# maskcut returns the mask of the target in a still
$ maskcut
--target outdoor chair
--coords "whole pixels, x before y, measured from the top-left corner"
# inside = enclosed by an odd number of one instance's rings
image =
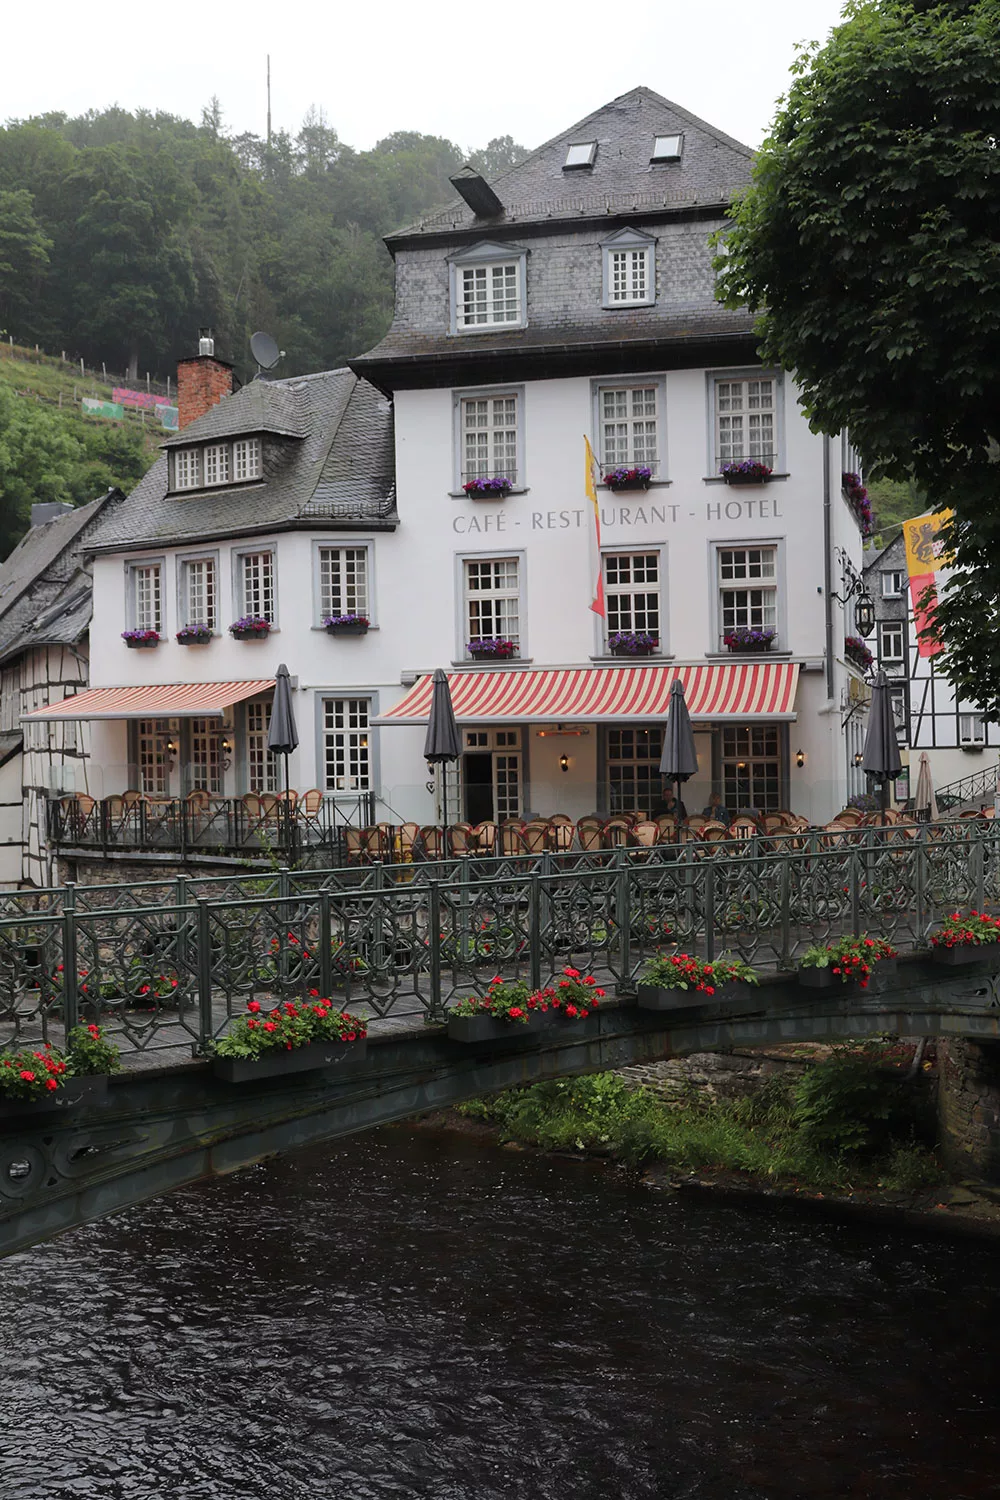
[[[522,838],[527,852],[531,854],[538,854],[544,852],[548,846],[549,826],[548,821],[532,820],[525,825],[522,831]]]
[[[547,821],[552,825],[566,825],[573,826],[573,820],[568,814],[557,813],[550,816]]]
[[[649,848],[655,845],[660,834],[660,830],[656,822],[649,820],[636,823],[631,831],[631,839],[637,846]]]
[[[581,849],[587,851],[595,850],[601,848],[601,833],[603,820],[595,815],[580,818],[576,825],[576,837]]]
[[[358,864],[362,862],[363,854],[361,835],[361,830],[353,825],[344,826],[343,833],[345,856],[347,864]]]
[[[517,856],[526,852],[526,847],[523,835],[524,824],[519,820],[510,820],[500,825],[499,834],[500,853],[506,856]]]
[[[550,820],[548,834],[548,846],[553,852],[562,853],[568,852],[572,849],[575,838],[575,828],[571,820],[563,821],[561,817]]]
[[[448,854],[453,857],[465,855],[471,852],[471,825],[466,822],[449,825],[445,830],[445,837]]]
[[[729,828],[721,822],[707,821],[700,831],[699,837],[706,842],[720,842],[728,839],[730,835]]]
[[[471,836],[477,853],[487,857],[492,857],[497,853],[498,827],[494,821],[487,820],[482,822],[472,829]]]
[[[401,861],[408,863],[412,861],[420,833],[419,825],[414,822],[405,822],[399,826],[397,837]]]
[[[745,839],[756,835],[759,831],[756,819],[746,815],[739,815],[732,820],[730,827],[730,836],[736,839]]]
[[[609,818],[604,822],[602,830],[602,847],[607,848],[617,848],[627,846],[632,825],[631,821],[625,816],[616,815],[615,817]]]
[[[419,848],[426,858],[430,860],[439,860],[443,857],[444,849],[444,840],[441,828],[435,825],[428,825],[420,827],[419,834]]]

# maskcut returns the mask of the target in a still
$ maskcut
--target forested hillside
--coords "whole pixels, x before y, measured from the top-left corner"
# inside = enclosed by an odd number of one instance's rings
[[[392,306],[392,266],[380,237],[456,196],[447,179],[468,159],[490,176],[526,154],[508,136],[469,152],[444,139],[406,131],[391,135],[366,152],[344,145],[319,111],[310,110],[296,136],[280,131],[268,142],[252,134],[229,137],[214,99],[198,125],[163,113],[131,113],[115,108],[72,119],[55,113],[0,128],[0,329],[18,343],[67,352],[93,366],[164,374],[194,348],[199,324],[215,327],[218,351],[234,359],[240,376],[249,374],[248,336],[258,327],[270,331],[287,354],[278,372],[285,375],[334,366],[376,342],[388,325]]]

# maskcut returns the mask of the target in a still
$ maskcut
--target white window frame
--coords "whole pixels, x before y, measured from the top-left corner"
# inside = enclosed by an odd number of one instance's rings
[[[890,686],[890,700],[897,741],[900,745],[905,745],[908,739],[909,731],[909,712],[907,686],[903,683],[898,683]]]
[[[465,807],[466,782],[465,773],[465,756],[469,754],[490,755],[492,763],[492,791],[495,821],[521,816],[525,793],[525,756],[521,728],[505,726],[501,728],[476,728],[463,732],[463,750],[459,762],[460,780],[459,784],[460,806]]]
[[[244,706],[243,722],[244,736],[244,776],[247,793],[272,793],[280,790],[279,757],[267,750],[267,736],[270,722],[272,703],[269,699],[247,700]]]
[[[178,491],[196,490],[201,488],[203,467],[201,448],[196,446],[172,449],[170,460],[172,479],[171,490]]]
[[[217,551],[178,555],[177,560],[177,619],[178,629],[197,624],[208,624],[214,634],[218,632],[220,620],[220,576],[219,555]],[[211,619],[204,620],[191,618],[190,601],[189,569],[192,564],[210,565],[214,576],[213,588],[214,608]]]
[[[126,563],[126,578],[128,630],[155,630],[162,638],[165,634],[165,560],[161,557],[146,559],[132,559]],[[140,614],[142,603],[142,574],[155,574],[155,597],[151,619],[145,610]]]
[[[626,379],[592,381],[592,404],[595,441],[593,447],[598,457],[602,479],[605,471],[622,466],[651,468],[653,481],[662,481],[667,472],[666,451],[666,385],[663,375],[645,377],[640,375]],[[635,415],[631,395],[627,397],[628,407],[624,420],[628,428],[626,443],[626,457],[609,456],[606,438],[606,422],[613,420],[605,415],[605,394],[651,391],[655,391],[655,456],[650,461],[643,443],[637,453],[634,425],[639,420],[649,420],[649,414]]]
[[[527,327],[526,249],[519,246],[483,242],[448,258],[450,273],[450,333],[465,336]],[[465,308],[465,272],[486,271],[487,287],[491,286],[493,272],[502,267],[513,267],[516,302],[513,316],[493,316],[494,306],[492,295],[487,298],[488,307],[485,321],[467,323]]]
[[[566,157],[563,164],[563,171],[573,171],[591,168],[594,164],[599,143],[595,140],[584,141],[568,143]]]
[[[515,640],[517,647],[515,658],[523,660],[526,654],[525,648],[526,624],[524,615],[525,593],[525,553],[512,550],[486,553],[464,554],[457,558],[460,606],[458,613],[461,633],[455,660],[472,660],[471,654],[467,649],[468,643],[477,638],[509,638]],[[475,635],[472,626],[472,603],[489,599],[499,604],[508,599],[515,602],[517,630],[513,632],[499,631],[488,634]],[[470,567],[495,566],[513,562],[516,568],[516,588],[502,587],[480,590],[470,590]],[[511,613],[500,609],[500,615]]]
[[[186,771],[187,790],[204,790],[214,796],[222,796],[224,787],[224,773],[221,744],[222,722],[210,717],[187,719],[186,732],[188,759]]]
[[[269,619],[272,628],[277,628],[278,620],[277,550],[273,543],[262,542],[258,545],[233,551],[233,595],[235,603],[235,618],[241,618],[248,615],[257,614],[256,610],[250,608],[247,602],[246,589],[246,563],[248,559],[260,556],[270,556],[270,574],[271,614],[260,616]]]
[[[667,582],[667,545],[654,543],[646,546],[617,546],[602,548],[601,561],[605,597],[606,617],[598,623],[603,635],[602,645],[605,652],[609,651],[610,636],[621,628],[639,631],[648,630],[656,635],[659,643],[655,656],[667,653],[666,630],[668,617],[666,592]],[[609,605],[612,596],[644,594],[656,595],[657,623],[654,630],[644,623],[625,625],[613,623],[614,613]],[[620,558],[639,559],[651,556],[656,558],[657,577],[653,588],[645,587],[641,583],[628,589],[620,588],[609,577],[609,561]],[[631,611],[634,621],[636,611]]]
[[[905,590],[907,576],[905,570],[900,569],[880,570],[881,598],[897,598],[902,596]]]
[[[903,665],[906,660],[906,620],[901,619],[880,621],[878,628],[878,652],[880,665]],[[898,637],[898,651],[893,651],[890,655],[891,648],[885,644],[888,636]]]
[[[461,486],[471,478],[504,476],[510,479],[512,489],[524,489],[522,474],[524,387],[503,388],[457,391],[454,395],[456,458],[456,493],[464,493]],[[470,465],[467,449],[468,419],[472,403],[488,403],[487,422],[483,429],[489,437],[490,464],[484,474],[479,474],[477,465]],[[513,459],[498,453],[497,434],[513,432]],[[501,413],[499,422],[495,404],[512,402],[514,406],[513,423]],[[510,443],[502,444],[509,454]],[[476,474],[471,471],[472,466],[477,468]]]
[[[242,484],[260,479],[262,472],[262,442],[260,437],[235,438],[232,445],[231,469],[232,483]],[[245,468],[246,472],[239,472]]]
[[[958,742],[960,747],[980,749],[986,746],[986,734],[985,715],[979,710],[963,710],[958,713]]]
[[[206,444],[202,453],[202,468],[205,488],[227,486],[231,481],[232,455],[232,445],[227,440],[215,443]]]
[[[612,772],[614,767],[630,767],[632,771],[631,782],[637,786],[642,782],[647,792],[648,807],[637,809],[651,816],[663,801],[663,781],[659,771],[663,741],[663,723],[605,725],[602,733],[603,770],[608,810],[613,816],[616,812],[637,810],[634,805],[642,800],[638,792],[632,807],[615,808],[612,792]],[[612,754],[613,741],[620,737],[631,741],[632,754]],[[645,736],[645,743],[649,749],[649,755],[637,754],[641,736]],[[640,776],[640,771],[648,774]]]
[[[377,766],[371,721],[377,714],[377,704],[370,693],[357,690],[342,690],[317,696],[318,710],[320,783],[325,791],[335,797],[356,797],[377,791]],[[364,723],[350,723],[352,718],[359,717],[363,705]],[[343,737],[340,746],[335,741],[338,736]],[[347,722],[337,723],[338,715]]]
[[[663,134],[655,135],[650,159],[651,163],[678,162],[683,154],[684,132],[669,132]],[[676,142],[676,147],[668,144]]]
[[[782,733],[782,724],[765,723],[725,724],[720,727],[718,737],[719,759],[724,803],[735,811],[739,811],[741,804],[755,807],[761,812],[777,811],[781,806],[787,771],[786,737]],[[754,782],[758,779],[753,767],[760,767],[766,776],[770,767],[777,767],[777,788],[770,796],[759,797],[759,786],[755,789]],[[775,748],[773,754],[766,750],[754,753],[754,735],[772,738]],[[747,748],[728,748],[726,742],[741,734],[750,740]],[[743,779],[747,784],[748,797],[745,804],[732,782]],[[739,775],[742,764],[743,776]],[[733,767],[731,774],[726,770]]]
[[[656,241],[653,237],[630,228],[625,228],[601,242],[602,264],[602,304],[605,309],[632,308],[654,305],[656,298]],[[643,287],[637,292],[626,287],[624,296],[616,282],[616,268],[615,258],[618,254],[628,257],[627,265],[643,265]]]
[[[745,418],[754,414],[746,404],[749,399],[759,399],[759,392],[750,392],[749,386],[765,381],[772,381],[772,445],[770,457],[763,456],[761,460],[777,473],[784,473],[784,382],[780,371],[761,367],[740,369],[707,371],[708,433],[708,464],[706,475],[717,479],[721,478],[722,465],[732,459],[737,460],[758,458],[764,446],[759,440],[746,441],[747,427],[743,428],[744,440],[741,445],[728,441],[728,448],[741,447],[738,454],[723,454],[720,433],[720,418],[736,415],[735,411],[719,412],[719,386],[740,384],[744,385],[742,414]]]
[[[774,554],[775,623],[762,628],[774,628],[776,633],[771,650],[787,649],[787,591],[785,575],[785,552],[783,539],[772,537],[758,539],[737,538],[730,540],[714,540],[709,544],[710,564],[710,596],[712,600],[713,632],[714,642],[708,654],[729,654],[722,640],[729,626],[724,623],[723,591],[734,592],[739,590],[739,580],[723,580],[721,552],[773,550]],[[755,584],[752,580],[747,582],[746,587],[750,591],[757,587],[773,587],[770,583]]]
[[[374,607],[375,594],[372,568],[373,550],[371,543],[363,540],[354,540],[346,537],[335,542],[315,542],[313,550],[315,617],[316,626],[321,628],[323,620],[327,615],[334,613],[324,589],[324,554],[349,552],[362,555],[364,575],[363,602],[360,606],[354,603],[338,612],[364,615],[368,619],[371,626],[375,626]],[[342,598],[350,593],[350,586],[342,582]]]

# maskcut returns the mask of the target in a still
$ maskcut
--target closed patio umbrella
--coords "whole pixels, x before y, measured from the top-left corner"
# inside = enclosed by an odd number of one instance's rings
[[[290,844],[289,756],[299,743],[291,700],[291,684],[287,666],[281,663],[277,669],[267,741],[268,750],[272,753],[282,755],[284,759],[285,822],[286,844]]]
[[[889,685],[884,671],[880,670],[873,688],[867,729],[862,758],[862,769],[881,784],[882,821],[885,825],[889,796],[889,783],[897,778],[903,769],[897,739]]]
[[[461,752],[461,743],[454,713],[447,676],[443,669],[437,668],[433,674],[433,691],[424,749],[425,760],[429,763],[445,765],[450,762],[457,760]],[[445,769],[442,773],[442,812],[443,824],[447,828],[447,773]]]
[[[678,677],[672,682],[664,737],[663,750],[659,769],[661,776],[675,783],[675,835],[679,841],[680,810],[680,785],[697,772],[698,766],[691,722],[686,703],[683,681]]]
[[[927,753],[921,752],[919,763],[919,769],[914,798],[914,806],[917,813],[924,815],[925,821],[937,821],[939,815]]]

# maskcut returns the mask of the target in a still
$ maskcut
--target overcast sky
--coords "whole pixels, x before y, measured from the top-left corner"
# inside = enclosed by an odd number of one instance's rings
[[[72,115],[113,104],[162,110],[196,120],[212,95],[218,95],[228,130],[264,133],[266,124],[266,54],[271,54],[273,126],[295,131],[310,103],[322,109],[342,140],[361,149],[399,128],[441,135],[467,147],[507,133],[532,148],[617,95],[644,83],[750,145],[758,145],[766,131],[799,42],[824,38],[838,19],[842,0],[700,0],[493,0],[477,5],[467,0],[384,0],[346,6],[334,0],[302,0],[284,5],[256,0],[168,0],[99,6],[68,0],[16,6],[9,0],[4,9],[0,118],[21,118],[57,109]]]

